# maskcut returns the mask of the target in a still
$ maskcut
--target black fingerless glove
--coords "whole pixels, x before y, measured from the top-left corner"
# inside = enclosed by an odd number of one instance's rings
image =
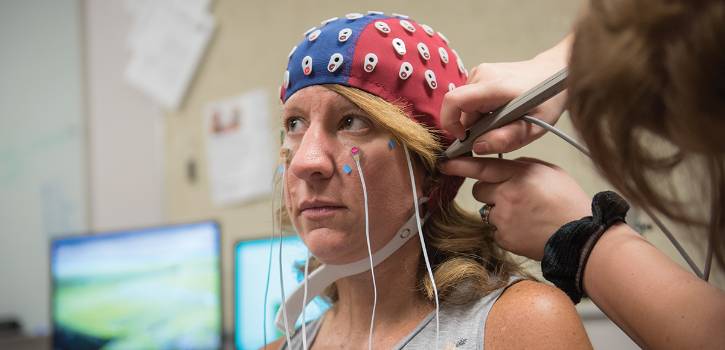
[[[546,244],[543,258],[541,264],[543,276],[567,294],[576,305],[585,294],[583,288],[583,272],[590,254],[595,244],[607,229],[618,222],[625,222],[625,217],[630,205],[623,198],[613,191],[605,191],[596,194],[593,199],[592,206],[592,216],[588,216],[581,219],[567,223],[551,236]]]

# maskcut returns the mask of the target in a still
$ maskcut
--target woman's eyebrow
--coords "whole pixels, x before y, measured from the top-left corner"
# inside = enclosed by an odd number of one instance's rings
[[[291,115],[300,115],[305,114],[304,110],[296,106],[292,106],[290,107],[284,107],[282,110],[282,116]]]
[[[338,111],[341,114],[345,114],[343,115],[350,114],[354,114],[367,115],[367,113],[360,108],[354,105],[351,106],[347,105],[346,106],[339,108]]]

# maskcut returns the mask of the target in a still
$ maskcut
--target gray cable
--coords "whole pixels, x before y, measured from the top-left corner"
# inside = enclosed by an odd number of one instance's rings
[[[651,218],[654,222],[666,236],[677,250],[693,271],[698,277],[706,281],[708,280],[709,276],[706,278],[691,258],[680,244],[674,237],[674,236],[665,226],[650,210],[646,208],[642,208]]]
[[[527,115],[523,115],[522,119],[529,123],[534,124],[543,128],[553,133],[558,136],[571,145],[576,148],[588,157],[591,158],[590,154],[587,149],[571,137],[559,130],[553,126],[543,121],[533,117]]]
[[[709,279],[710,266],[712,258],[712,244],[708,242],[708,251],[704,275],[674,236],[656,216],[647,208],[642,208],[651,218],[657,226],[665,235],[697,276],[707,282]],[[527,122],[541,127],[548,131],[553,133],[586,155],[591,158],[590,154],[587,149],[571,137],[553,126],[539,119],[526,115],[521,118]]]

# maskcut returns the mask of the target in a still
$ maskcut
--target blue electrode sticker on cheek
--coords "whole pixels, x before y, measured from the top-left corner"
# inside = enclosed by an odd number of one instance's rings
[[[352,169],[348,164],[344,164],[342,169],[344,173],[349,175],[352,171]]]

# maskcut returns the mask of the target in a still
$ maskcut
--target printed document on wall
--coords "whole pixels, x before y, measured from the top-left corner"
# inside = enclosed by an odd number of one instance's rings
[[[144,6],[133,5],[146,10],[133,9],[134,21],[127,39],[131,54],[131,58],[125,72],[125,78],[128,83],[152,98],[166,109],[176,109],[181,103],[200,63],[214,30],[215,21],[212,15],[201,8],[179,5],[184,2],[166,2],[152,2]]]
[[[215,205],[225,205],[242,203],[271,193],[275,163],[274,154],[274,146],[270,136],[269,124],[268,95],[266,91],[260,89],[245,93],[237,97],[213,103],[205,107],[204,124],[207,140],[207,158],[212,200]]]

